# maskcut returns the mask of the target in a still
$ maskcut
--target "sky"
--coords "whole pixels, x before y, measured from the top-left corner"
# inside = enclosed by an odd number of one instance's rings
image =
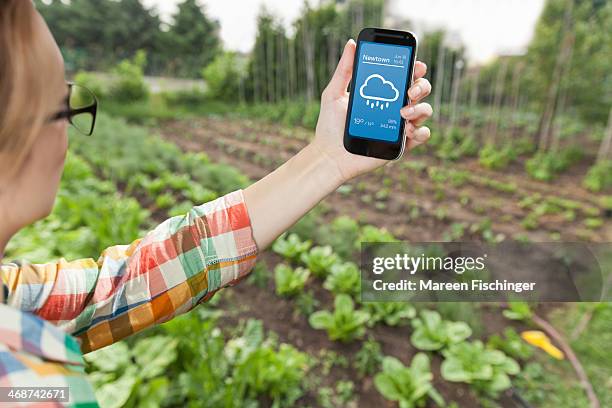
[[[484,62],[499,54],[514,54],[523,51],[531,38],[535,24],[546,0],[390,0],[387,9],[387,17],[391,20],[408,20],[412,23],[408,29],[419,35],[425,30],[444,28],[452,33],[449,39],[453,42],[461,41],[466,47],[468,56],[472,62]],[[256,17],[263,4],[281,19],[288,29],[300,13],[304,0],[199,0],[206,7],[208,14],[221,22],[221,36],[227,49],[247,52],[253,47],[256,29]],[[157,7],[163,20],[167,19],[176,9],[176,5],[182,0],[143,0],[144,5]],[[317,5],[321,0],[310,0],[310,4]]]

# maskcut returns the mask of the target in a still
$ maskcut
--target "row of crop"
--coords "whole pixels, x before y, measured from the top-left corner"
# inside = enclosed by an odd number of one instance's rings
[[[182,391],[175,395],[156,400],[171,405],[180,405],[187,401],[194,401],[204,397],[200,388],[203,383],[210,398],[210,406],[256,406],[256,401],[262,397],[267,398],[280,406],[291,406],[297,397],[317,387],[300,383],[310,368],[320,363],[317,358],[305,355],[289,345],[277,345],[264,352],[254,352],[253,357],[245,358],[244,367],[226,359],[230,349],[225,347],[220,355],[182,356],[171,351],[163,362],[163,371],[177,370],[166,378],[160,374],[149,374],[143,367],[151,361],[143,361],[138,376],[123,363],[110,368],[98,365],[101,360],[109,359],[106,353],[125,353],[126,346],[121,343],[115,346],[117,351],[100,351],[101,357],[92,357],[92,378],[101,399],[115,401],[117,406],[136,406],[147,403],[150,398],[159,398],[179,386]],[[148,203],[154,211],[161,210],[162,215],[186,211],[191,204],[189,197],[194,186],[204,185],[211,193],[201,199],[209,200],[236,187],[244,186],[247,180],[232,167],[211,163],[204,154],[183,153],[175,146],[149,134],[141,128],[126,125],[123,121],[103,116],[95,138],[74,138],[72,149],[87,158],[97,173],[118,183],[126,193],[138,197],[141,202]],[[173,350],[189,350],[189,346],[180,344],[190,341],[188,336],[167,336],[163,333],[152,340],[148,336],[141,340],[128,339],[129,349],[154,347],[157,341]],[[321,404],[331,406],[339,398],[347,401],[346,389],[354,387],[350,381],[340,381],[333,390],[326,386],[316,391]],[[240,335],[237,339],[225,336],[219,331],[215,331],[214,345],[219,350],[224,343],[229,347],[248,335]],[[287,358],[308,360],[308,364],[300,364],[295,367],[262,371],[261,366],[274,367]],[[204,367],[229,367],[214,375],[209,371],[204,379],[196,376]],[[159,205],[160,197],[171,196],[178,204],[168,210]],[[372,227],[363,229],[359,236],[365,239],[374,239],[380,231]],[[276,383],[273,378],[282,378],[291,374],[300,380],[293,383]],[[185,320],[178,320],[184,323],[171,322],[162,327],[183,327]],[[391,238],[389,234],[383,233],[379,239]],[[131,360],[138,363],[135,350]],[[101,148],[110,142],[112,146],[106,149]],[[139,346],[140,342],[145,342],[146,346]],[[193,326],[193,332],[200,333]]]
[[[214,407],[257,406],[262,399],[274,406],[290,406],[305,393],[303,381],[314,359],[288,344],[279,343],[273,333],[265,335],[260,321],[249,320],[229,336],[218,329],[221,313],[203,307],[198,310],[147,332],[86,355],[88,377],[94,386],[98,400],[103,407],[180,406],[197,401],[198,406]],[[12,240],[7,252],[7,259],[24,258],[30,261],[44,262],[63,257],[70,259],[94,257],[109,245],[128,243],[140,236],[153,225],[148,211],[142,209],[138,200],[120,195],[114,182],[99,178],[99,174],[113,179],[137,195],[144,193],[156,198],[161,190],[148,190],[132,180],[143,174],[150,174],[150,183],[156,182],[155,172],[176,174],[178,181],[170,177],[166,180],[163,189],[172,192],[187,190],[197,182],[180,171],[191,170],[195,176],[207,181],[209,188],[224,187],[221,191],[212,191],[211,199],[223,193],[233,183],[244,183],[244,178],[232,168],[209,163],[205,156],[184,154],[174,146],[149,136],[140,129],[126,126],[123,121],[114,121],[103,117],[101,134],[89,139],[73,136],[60,190],[53,213],[47,218],[23,230]],[[114,146],[102,149],[110,139]]]
[[[442,125],[438,132],[430,125],[436,136],[432,138],[429,148],[437,156],[446,160],[457,160],[463,157],[478,157],[481,166],[492,169],[503,169],[520,157],[531,156],[525,163],[525,169],[528,175],[537,180],[550,181],[584,158],[584,148],[571,141],[588,131],[572,117],[561,127],[562,139],[568,140],[567,146],[546,152],[536,151],[533,134],[538,130],[533,128],[536,118],[527,112],[504,115],[499,124],[500,131],[512,134],[501,146],[490,142],[485,143],[479,135],[489,132],[488,116],[477,109],[465,110],[472,123],[467,127],[456,126],[446,130]],[[92,88],[99,96],[119,104],[110,103],[109,108],[115,113],[132,117],[171,118],[191,113],[222,112],[247,117],[253,117],[291,126],[300,125],[314,130],[319,114],[319,103],[307,103],[257,104],[251,105],[239,104],[221,107],[207,99],[201,91],[184,91],[165,93],[160,97],[147,100],[149,92],[142,78],[142,56],[136,56],[133,61],[123,61],[116,69],[117,79],[109,90],[97,76],[84,72],[77,75],[75,80]],[[583,179],[584,187],[593,191],[602,191],[612,188],[612,160],[598,160],[590,169]],[[593,139],[603,137],[603,128],[590,129],[596,134]],[[416,154],[426,149],[417,149]],[[516,137],[517,133],[525,136]]]
[[[261,321],[249,320],[233,334],[228,336],[218,328],[222,313],[209,306],[204,306],[186,315],[179,317],[142,336],[117,343],[86,356],[91,372],[89,376],[96,389],[96,395],[103,407],[182,406],[193,404],[202,407],[257,407],[262,399],[274,407],[291,407],[304,393],[303,381],[313,361],[308,355],[285,343],[280,343],[273,334],[265,335]]]
[[[283,257],[288,264],[278,264],[275,269],[275,286],[277,295],[299,299],[311,275],[323,281],[322,286],[334,294],[333,310],[321,310],[308,313],[310,325],[315,329],[325,330],[332,341],[348,342],[363,338],[368,328],[380,323],[392,326],[411,324],[413,329],[410,341],[415,348],[422,351],[440,353],[443,357],[440,374],[445,381],[469,383],[483,397],[496,398],[512,385],[509,376],[518,374],[521,370],[515,360],[499,349],[510,352],[520,358],[526,358],[524,347],[529,347],[519,341],[519,348],[524,354],[512,353],[517,347],[507,347],[511,342],[515,343],[518,336],[515,331],[509,330],[505,339],[499,336],[485,346],[480,340],[466,341],[473,334],[467,323],[444,320],[437,311],[423,309],[418,317],[415,309],[411,304],[400,302],[367,302],[356,308],[360,291],[360,274],[356,264],[343,260],[330,245],[311,247],[311,241],[303,241],[294,233],[276,240],[272,249]],[[398,401],[402,407],[420,406],[429,397],[438,405],[445,404],[433,386],[428,354],[420,353],[414,357],[410,366],[405,366],[393,356],[381,356],[372,360],[383,362],[371,368],[375,371],[374,382],[378,391],[390,400]],[[345,255],[352,253],[364,236],[364,229],[371,242],[387,242],[394,239],[386,231],[370,226],[360,227],[353,221],[355,241],[349,241],[353,249],[343,246],[339,248]],[[350,220],[342,219],[344,230],[349,230]]]
[[[551,152],[537,152],[533,139],[529,134],[533,134],[535,130],[526,131],[525,126],[530,123],[501,124],[502,130],[513,131],[513,136],[501,146],[489,143],[483,144],[476,135],[486,131],[487,121],[476,121],[472,127],[454,127],[449,130],[440,128],[440,132],[444,132],[444,136],[435,132],[433,125],[429,125],[434,135],[426,149],[418,149],[413,153],[418,154],[428,150],[441,159],[455,161],[465,157],[475,157],[483,167],[496,170],[503,170],[521,157],[529,157],[525,162],[525,170],[529,176],[536,180],[551,181],[584,158],[583,148],[571,143],[567,146]],[[313,129],[316,121],[312,122],[310,112],[301,105],[282,104],[282,106],[260,105],[239,109],[238,112],[249,114],[254,117],[286,125],[302,125]],[[592,191],[598,192],[612,188],[612,160],[602,160],[593,165],[583,179],[583,186]],[[594,138],[603,137],[602,129],[597,128]],[[585,128],[576,128],[574,132],[585,132]],[[522,137],[513,137],[515,133],[527,135]],[[568,141],[573,139],[568,135],[563,135]]]
[[[603,224],[600,207],[607,211],[612,206],[609,195],[600,197],[597,207],[554,196],[543,198],[539,193],[542,203],[532,208],[524,207],[521,200],[521,207],[530,211],[516,223],[528,232],[537,229],[541,230],[548,227],[540,222],[541,216],[563,212],[563,218],[556,217],[549,237],[554,240],[562,238],[559,229],[560,223],[574,223],[579,215],[584,216],[583,223],[573,230],[581,239],[593,239],[594,231],[600,228]],[[523,191],[512,181],[506,182],[484,177],[467,171],[444,166],[429,166],[417,158],[412,160],[402,163],[402,167],[428,176],[431,183],[426,190],[433,190],[431,196],[437,201],[445,200],[450,192],[455,191],[447,188],[449,184],[456,188],[468,184],[494,190],[495,193],[514,194],[528,199],[532,194]],[[382,183],[374,184],[363,181],[342,186],[337,191],[347,196],[354,191],[360,193],[360,199],[364,204],[369,205],[380,211],[386,210],[391,196],[389,186],[396,182],[401,186],[406,186],[412,194],[425,194],[423,187],[408,174],[400,171],[394,173],[392,177],[386,176],[382,177]],[[282,157],[274,157],[247,147],[240,146],[230,141],[219,139],[214,143],[226,153],[270,169],[280,165],[282,161]],[[459,219],[454,223],[446,235],[447,239],[460,239],[466,234],[479,235],[482,240],[495,242],[505,239],[505,235],[493,231],[484,218],[483,222],[469,225]],[[477,201],[466,192],[460,192],[458,202],[476,215],[481,215],[492,210],[498,210],[502,203],[498,200],[485,201],[481,200]],[[449,209],[440,204],[432,215],[440,221],[453,221]],[[415,201],[409,213],[409,219],[417,218],[423,210]],[[512,238],[523,240],[529,240],[527,233],[520,233]],[[569,203],[571,208],[565,205],[548,205],[547,202],[558,202]],[[500,220],[513,221],[510,214],[504,214]]]

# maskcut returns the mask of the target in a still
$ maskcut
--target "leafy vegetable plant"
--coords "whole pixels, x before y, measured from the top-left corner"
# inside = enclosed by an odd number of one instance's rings
[[[307,251],[310,247],[312,243],[310,240],[303,241],[295,234],[291,234],[287,237],[284,235],[278,238],[274,243],[272,247],[273,251],[279,254],[288,260],[296,262],[300,259],[301,255]]]
[[[397,359],[393,357],[384,357],[382,364],[383,371],[375,376],[374,383],[378,391],[387,399],[398,402],[400,408],[424,407],[427,403],[427,399],[431,398],[438,406],[444,406],[444,400],[434,387],[432,383],[433,375],[431,372],[429,359],[425,353],[417,353],[413,358],[410,366],[406,367]]]
[[[310,324],[313,328],[326,330],[331,340],[350,341],[363,336],[365,332],[365,323],[370,318],[367,312],[359,310],[355,310],[353,301],[349,295],[341,294],[336,296],[334,304],[335,309],[333,313],[326,311],[318,311],[312,314],[309,319]]]
[[[293,269],[289,266],[282,264],[278,264],[275,269],[275,274],[276,294],[283,296],[291,296],[301,293],[310,274],[310,270],[300,267]]]
[[[397,326],[415,317],[416,313],[415,309],[409,304],[405,302],[371,302],[366,304],[366,306],[372,317],[371,321],[372,325],[380,321],[389,326]]]
[[[414,329],[411,337],[411,341],[414,346],[421,350],[439,350],[448,346],[461,342],[469,337],[472,333],[470,328],[465,322],[454,322],[443,320],[438,312],[427,310],[421,310],[421,317],[411,321]]]
[[[159,406],[168,392],[169,382],[164,375],[166,368],[177,359],[177,341],[167,336],[155,336],[140,340],[132,349],[123,341],[86,355],[85,359],[89,364],[88,368],[97,370],[89,374],[89,378],[95,389],[96,397],[103,408],[150,406]]]
[[[503,391],[511,387],[511,381],[508,375],[516,375],[521,371],[517,362],[499,350],[485,348],[482,342],[478,340],[471,342],[464,342],[452,345],[442,353],[446,357],[441,366],[441,375],[445,380],[455,382],[464,382],[470,384],[478,391],[495,398]]]
[[[346,263],[336,264],[331,267],[331,272],[324,283],[324,287],[336,294],[342,293],[355,296],[359,294],[360,290],[360,274],[356,264],[347,261]]]
[[[300,259],[313,274],[318,277],[323,277],[328,274],[332,266],[338,262],[338,257],[332,250],[331,246],[327,245],[328,246],[318,246],[311,248],[309,252],[305,252],[301,254]]]
[[[529,358],[533,353],[533,348],[526,343],[514,329],[509,327],[504,330],[503,336],[499,334],[494,334],[489,337],[487,344],[490,348],[499,349],[514,358],[525,360]]]

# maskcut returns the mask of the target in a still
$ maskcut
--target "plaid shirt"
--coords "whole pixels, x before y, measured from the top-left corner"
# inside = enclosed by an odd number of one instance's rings
[[[195,307],[211,298],[217,290],[236,283],[247,275],[255,263],[257,251],[242,191],[236,191],[216,200],[194,208],[186,215],[168,219],[145,236],[129,245],[114,246],[105,250],[97,261],[86,259],[69,262],[64,260],[48,264],[7,264],[0,266],[2,289],[0,296],[0,387],[43,386],[70,387],[70,406],[97,406],[94,394],[84,375],[84,362],[81,354],[106,346],[150,326],[164,322]]]

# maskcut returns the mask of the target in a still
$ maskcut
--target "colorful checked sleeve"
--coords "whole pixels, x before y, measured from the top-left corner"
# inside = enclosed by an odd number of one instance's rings
[[[38,265],[24,263],[20,266],[13,264],[4,265],[0,268],[6,295],[4,301],[8,306],[35,314],[81,340],[81,350],[85,353],[108,345],[152,325],[161,323],[190,310],[198,304],[209,299],[221,288],[234,284],[246,276],[256,262],[257,248],[253,238],[250,220],[241,190],[236,191],[214,201],[193,208],[188,214],[166,220],[143,238],[128,245],[113,246],[105,250],[97,261],[90,259],[67,261]]]

